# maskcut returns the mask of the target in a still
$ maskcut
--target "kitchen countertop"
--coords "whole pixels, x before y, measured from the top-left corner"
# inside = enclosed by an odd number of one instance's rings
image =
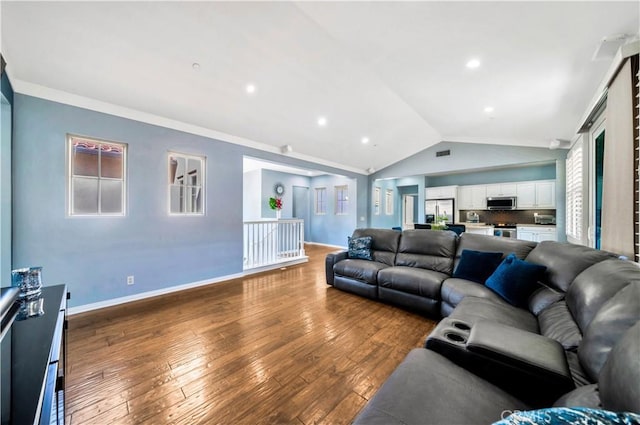
[[[483,228],[496,226],[494,224],[490,224],[482,222],[476,223],[462,222],[466,227],[471,228]],[[545,224],[525,223],[516,223],[515,226],[518,227],[556,227],[556,224]]]
[[[470,227],[482,228],[486,227],[493,226],[486,223],[481,222],[477,223],[464,222],[460,224],[464,224],[466,227]]]

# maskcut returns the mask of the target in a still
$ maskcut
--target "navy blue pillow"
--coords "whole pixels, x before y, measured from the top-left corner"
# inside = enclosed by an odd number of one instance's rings
[[[466,249],[462,251],[459,262],[453,274],[453,278],[458,278],[465,279],[479,283],[484,284],[488,277],[491,276],[496,269],[500,264],[502,260],[503,254],[499,252],[485,252]]]
[[[546,270],[547,267],[518,259],[513,252],[506,257],[491,276],[486,280],[485,285],[491,289],[512,305],[522,307],[526,307],[528,298],[538,288],[538,283]]]
[[[573,425],[577,424],[592,425],[627,425],[640,423],[640,415],[626,412],[621,413],[598,409],[579,407],[567,408],[569,407],[560,407],[558,408],[548,408],[530,411],[515,411],[511,414],[500,421],[494,423],[493,425],[524,425],[537,424],[560,425]]]
[[[359,259],[372,260],[371,248],[372,242],[372,237],[366,236],[367,237],[354,238],[348,237],[348,258],[353,259]]]

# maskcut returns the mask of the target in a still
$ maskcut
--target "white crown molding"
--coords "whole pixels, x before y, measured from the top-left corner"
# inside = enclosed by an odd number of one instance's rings
[[[274,146],[199,126],[186,123],[157,115],[94,99],[39,85],[15,78],[8,73],[14,92],[81,108],[168,128],[242,146],[283,156],[279,147]],[[316,164],[364,175],[368,175],[367,171],[303,154],[292,151],[285,156]]]

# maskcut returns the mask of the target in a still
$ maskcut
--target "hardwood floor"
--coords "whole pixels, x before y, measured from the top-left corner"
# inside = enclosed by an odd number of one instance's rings
[[[331,249],[307,244],[310,263],[70,317],[68,337],[67,420],[71,425],[84,424],[332,424],[349,423],[411,349],[422,345],[435,323],[424,317],[332,288],[324,282],[324,257]]]

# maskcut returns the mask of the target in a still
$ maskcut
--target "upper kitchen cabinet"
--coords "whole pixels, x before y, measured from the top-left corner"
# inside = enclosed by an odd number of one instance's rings
[[[486,186],[486,197],[508,197],[517,196],[517,183],[501,183],[499,184],[491,184]]]
[[[443,186],[441,187],[430,187],[425,189],[425,193],[426,199],[443,199],[456,198],[457,190],[458,186]]]
[[[517,183],[517,209],[555,209],[555,181],[549,180],[539,181]]]
[[[474,185],[472,186],[460,186],[458,189],[458,209],[463,210],[486,210],[487,187],[484,185]]]

